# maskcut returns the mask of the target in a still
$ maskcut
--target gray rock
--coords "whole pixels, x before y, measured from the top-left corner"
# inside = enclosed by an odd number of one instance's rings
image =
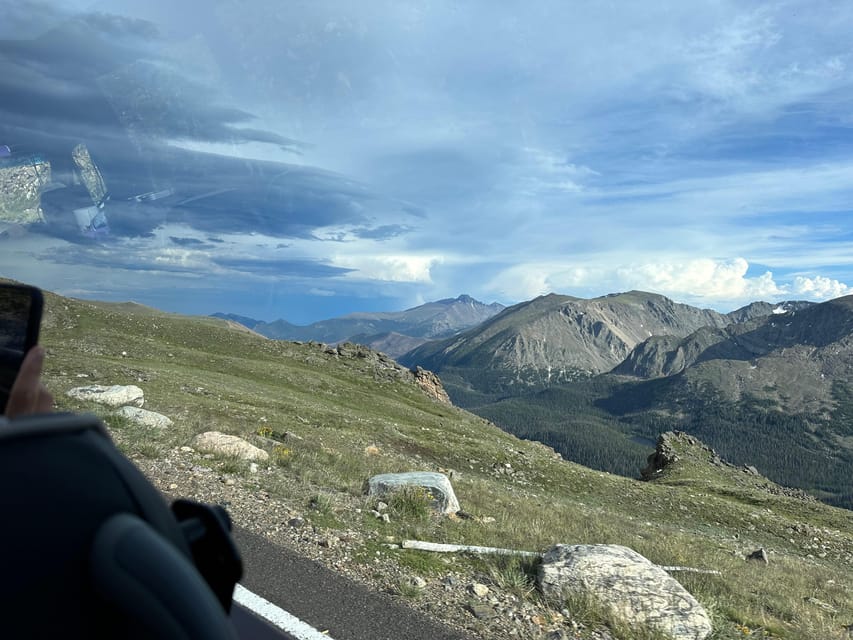
[[[224,434],[215,431],[198,434],[193,441],[193,446],[200,451],[215,454],[236,456],[245,460],[254,461],[265,461],[269,460],[269,454],[265,451],[236,436]]]
[[[116,413],[132,422],[148,427],[160,429],[167,428],[173,424],[172,420],[163,414],[131,406],[122,406]]]
[[[123,386],[119,385],[108,386],[98,385],[91,385],[74,388],[65,393],[69,397],[84,401],[89,401],[114,407],[125,405],[134,405],[140,408],[144,403],[144,393],[142,389],[134,385]]]
[[[473,583],[469,588],[472,593],[477,596],[482,598],[489,594],[490,592],[489,588],[485,585],[481,583]]]
[[[769,565],[769,558],[767,552],[763,547],[747,555],[747,560],[752,560],[762,562]]]
[[[488,619],[495,618],[497,615],[493,608],[484,604],[472,604],[468,606],[468,610],[478,619]]]
[[[381,497],[407,486],[415,486],[420,487],[429,492],[433,499],[432,505],[434,509],[441,513],[447,514],[456,513],[460,507],[449,479],[444,474],[431,472],[410,472],[406,473],[383,474],[372,477],[368,482],[368,495]]]
[[[711,621],[701,605],[674,579],[641,555],[626,547],[615,545],[556,545],[545,554],[538,574],[539,588],[546,597],[559,598],[566,592],[583,592],[610,606],[613,613],[628,624],[643,624],[669,635],[675,640],[705,640],[712,631]]]

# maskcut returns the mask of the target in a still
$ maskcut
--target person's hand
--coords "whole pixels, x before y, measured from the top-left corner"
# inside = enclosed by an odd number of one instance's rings
[[[41,381],[42,368],[45,354],[43,347],[35,346],[26,355],[10,392],[5,411],[5,416],[10,419],[27,415],[53,412],[53,397]]]

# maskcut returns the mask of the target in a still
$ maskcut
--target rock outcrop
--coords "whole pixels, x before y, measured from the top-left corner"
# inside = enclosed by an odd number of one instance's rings
[[[712,624],[705,610],[677,581],[647,559],[629,548],[617,545],[557,545],[545,553],[538,575],[539,588],[546,597],[560,598],[568,593],[580,593],[591,597],[611,609],[611,613],[629,625],[642,625],[670,635],[675,640],[705,640],[712,631]]]
[[[78,400],[88,401],[115,407],[126,405],[143,406],[144,402],[144,391],[136,385],[116,385],[110,386],[94,385],[70,389],[65,395]]]
[[[445,404],[451,404],[451,401],[438,376],[434,373],[416,366],[412,371],[415,381],[422,390],[429,396]]]
[[[385,354],[373,350],[366,346],[349,342],[345,342],[336,346],[330,346],[320,345],[327,355],[350,359],[358,359],[373,367],[375,378],[389,380],[399,379],[413,383],[423,390],[429,397],[446,404],[452,403],[438,376],[432,372],[419,367],[409,369],[401,365]]]
[[[406,473],[382,474],[370,478],[367,483],[367,489],[368,495],[382,497],[408,486],[420,487],[431,495],[433,508],[440,513],[451,514],[459,511],[460,506],[450,481],[444,474],[431,472],[410,472]]]

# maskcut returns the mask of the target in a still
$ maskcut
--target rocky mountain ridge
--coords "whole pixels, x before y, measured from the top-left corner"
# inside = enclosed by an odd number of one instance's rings
[[[671,347],[676,341],[701,331],[719,331],[730,325],[773,314],[773,309],[784,308],[766,303],[755,303],[728,314],[677,303],[661,295],[635,291],[590,299],[582,299],[551,294],[509,308],[482,324],[452,338],[428,343],[402,356],[399,361],[408,365],[420,365],[440,373],[448,370],[482,392],[499,385],[503,389],[549,386],[607,372],[621,365],[639,345],[647,343]]]
[[[308,342],[312,341],[333,344],[345,342],[356,342],[396,357],[430,340],[445,337],[479,324],[503,310],[504,306],[497,303],[485,304],[464,294],[454,298],[444,299],[396,312],[359,312],[302,326],[292,324],[284,320],[277,320],[269,323],[231,314],[218,313],[213,315],[220,318],[234,320],[269,338]]]

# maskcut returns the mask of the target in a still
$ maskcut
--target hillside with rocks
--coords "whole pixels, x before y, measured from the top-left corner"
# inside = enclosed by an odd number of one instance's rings
[[[428,372],[408,369],[360,345],[325,346],[268,340],[215,319],[189,318],[129,306],[89,303],[48,295],[43,340],[48,351],[45,378],[63,410],[94,411],[103,417],[118,444],[166,494],[227,504],[236,523],[358,580],[478,638],[550,638],[641,640],[672,631],[675,638],[739,637],[799,639],[841,638],[853,620],[853,514],[786,491],[750,470],[718,461],[696,440],[669,439],[659,453],[667,462],[649,483],[603,473],[567,461],[540,443],[517,439],[488,422],[425,393],[439,384]],[[442,474],[451,480],[460,509],[449,517],[432,512],[421,491],[393,493],[381,498],[364,492],[370,478],[404,472]],[[409,540],[529,551],[533,556],[425,552],[403,545]],[[696,601],[693,622],[661,616],[682,588]],[[583,575],[584,590],[547,596],[555,575],[571,586]],[[109,387],[124,387],[114,406],[100,403]],[[761,549],[766,560],[750,560]]]

